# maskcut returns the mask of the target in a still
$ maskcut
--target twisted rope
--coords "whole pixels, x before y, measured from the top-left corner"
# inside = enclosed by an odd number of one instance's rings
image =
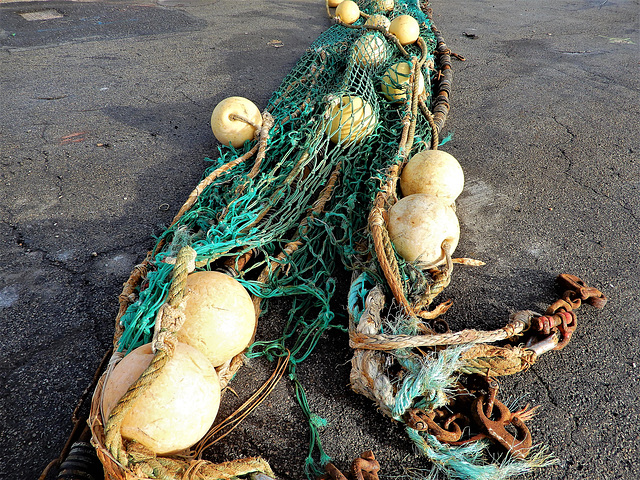
[[[136,399],[140,397],[149,387],[154,381],[171,358],[169,352],[165,350],[158,350],[154,356],[149,366],[142,374],[129,388],[111,412],[105,426],[105,446],[114,458],[125,468],[129,465],[129,458],[123,445],[123,441],[120,431],[120,425],[135,403]]]
[[[125,467],[129,464],[129,458],[123,446],[123,441],[120,432],[120,427],[124,419],[134,405],[136,400],[145,392],[160,374],[173,355],[175,347],[175,334],[184,321],[183,302],[187,276],[195,267],[194,263],[196,255],[195,250],[188,246],[181,249],[177,257],[173,273],[173,280],[169,292],[167,301],[159,311],[156,321],[153,346],[155,350],[155,354],[150,364],[136,381],[131,385],[112,410],[105,426],[105,444],[107,448],[117,461]]]
[[[526,330],[535,314],[529,311],[521,311],[512,315],[509,323],[500,329],[489,331],[481,331],[473,329],[468,329],[452,333],[425,335],[401,335],[379,334],[367,334],[359,332],[350,332],[350,347],[356,349],[367,349],[385,351],[393,350],[402,348],[431,347],[449,345],[458,345],[472,343],[490,343],[510,338]]]
[[[429,287],[416,306],[411,306],[405,295],[396,255],[389,237],[385,222],[386,208],[396,202],[396,188],[399,177],[399,171],[406,162],[413,146],[419,108],[421,108],[432,129],[432,148],[437,150],[438,138],[438,127],[433,116],[428,110],[424,101],[418,94],[419,85],[417,81],[418,75],[427,59],[428,48],[423,38],[419,38],[418,43],[422,53],[420,58],[411,60],[411,72],[409,82],[411,94],[410,101],[406,102],[406,111],[403,120],[403,129],[398,150],[399,164],[393,165],[387,172],[387,180],[377,194],[369,216],[369,227],[371,232],[378,261],[394,297],[409,317],[416,317],[416,311],[429,305],[432,301],[450,282],[451,267],[445,276],[439,275],[434,283]]]
[[[417,370],[413,369],[396,391],[390,379],[385,372],[385,354],[379,350],[389,350],[388,345],[377,345],[374,350],[370,344],[360,348],[352,343],[354,349],[350,379],[351,387],[355,392],[363,395],[375,402],[380,410],[386,415],[398,419],[417,395],[424,394],[423,390],[426,386],[433,387],[440,382],[446,382],[435,390],[439,391],[445,388],[449,374],[443,375],[444,371],[468,374],[480,374],[484,376],[502,376],[514,374],[527,369],[535,362],[537,355],[534,351],[519,347],[499,347],[483,343],[475,344],[459,350],[446,350],[436,363],[423,366]],[[474,341],[502,339],[516,335],[528,327],[534,313],[526,310],[512,314],[510,323],[501,329],[490,332],[468,330],[451,334],[418,336],[423,340],[434,337],[428,346],[462,344],[468,345]],[[385,304],[385,298],[381,288],[378,284],[368,292],[365,301],[365,308],[356,324],[352,304],[349,309],[350,319],[349,329],[351,338],[365,338],[392,337],[379,334],[382,325],[381,314]],[[404,361],[417,367],[419,360],[408,357]],[[413,347],[405,341],[402,345],[394,345],[395,348]],[[436,396],[433,401],[443,400]]]
[[[393,388],[390,379],[384,374],[384,364],[385,358],[384,354],[372,350],[356,349],[351,362],[352,366],[350,377],[351,388],[355,392],[363,395],[376,403],[384,414],[392,417],[392,410],[395,403]],[[356,326],[354,322],[353,311],[350,310],[350,332],[355,331],[364,334],[373,335],[381,330],[381,320],[380,315],[385,303],[384,295],[379,285],[369,292],[365,301],[365,309]]]
[[[499,347],[491,345],[479,344],[472,347],[463,353],[461,356],[462,365],[458,367],[457,371],[464,374],[477,374],[488,377],[512,375],[529,369],[537,359],[537,355],[535,351],[526,348],[516,347]]]
[[[118,298],[119,300],[119,310],[115,320],[114,346],[117,344],[122,334],[124,329],[120,322],[121,317],[126,313],[127,309],[136,300],[136,289],[142,280],[147,274],[150,261],[150,254],[148,254],[144,261],[140,264],[135,266],[127,281],[124,283],[122,291]]]

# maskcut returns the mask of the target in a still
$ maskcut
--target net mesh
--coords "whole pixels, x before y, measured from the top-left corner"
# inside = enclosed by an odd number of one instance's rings
[[[379,27],[365,28],[363,16],[351,27],[338,24],[331,26],[307,50],[270,99],[266,108],[275,121],[268,138],[266,154],[261,162],[242,161],[222,173],[200,193],[194,204],[158,238],[144,281],[137,290],[137,299],[120,319],[122,331],[117,348],[125,353],[151,340],[157,311],[167,298],[176,253],[187,244],[197,251],[196,266],[201,270],[215,270],[225,264],[238,267],[239,259],[251,251],[252,260],[236,278],[266,306],[269,299],[288,296],[292,303],[279,339],[255,342],[246,354],[250,357],[263,356],[273,359],[290,354],[289,374],[312,431],[307,469],[314,470],[314,454],[323,464],[329,459],[321,447],[317,431],[319,418],[311,412],[302,386],[297,379],[295,366],[306,359],[323,333],[331,328],[347,330],[345,316],[337,317],[331,303],[336,291],[336,269],[365,271],[379,284],[384,278],[374,261],[375,253],[367,221],[374,197],[384,181],[386,169],[407,159],[400,142],[409,115],[415,120],[415,136],[409,149],[412,154],[430,147],[432,130],[426,117],[407,108],[413,93],[411,78],[424,84],[423,98],[428,107],[434,95],[436,39],[429,19],[414,0],[396,1],[394,9],[385,13],[389,19],[407,13],[419,21],[421,42],[405,46],[403,51]],[[204,173],[204,177],[250,152],[256,141],[247,141],[242,147],[220,146],[218,156]],[[426,282],[421,272],[397,258],[407,297],[419,295]],[[380,2],[358,1],[361,11],[367,14],[380,13]],[[319,209],[319,202],[330,194],[330,200]],[[420,74],[411,75],[415,67]]]
[[[265,299],[277,296],[310,295],[324,302],[333,293],[330,287],[337,257],[348,270],[370,252],[366,222],[372,199],[389,165],[400,162],[398,147],[405,114],[403,101],[390,101],[380,93],[390,75],[384,75],[389,65],[400,62],[410,66],[423,54],[415,45],[408,46],[409,59],[401,55],[380,33],[334,25],[312,44],[269,101],[267,108],[274,118],[266,155],[255,178],[248,178],[253,163],[244,162],[231,169],[199,195],[194,206],[160,236],[147,282],[136,301],[121,319],[124,331],[119,343],[120,350],[129,350],[150,340],[155,316],[167,293],[173,267],[171,260],[182,246],[191,245],[196,251],[198,264],[204,269],[211,269],[219,259],[237,257],[254,249],[262,255],[239,279],[254,294]],[[334,189],[330,206],[301,226],[336,167],[340,170],[339,187]],[[249,280],[251,271],[259,270],[272,261],[288,264],[289,274],[285,277],[273,277],[261,283]],[[220,147],[218,157],[205,172],[205,176],[251,150],[252,142],[247,142],[242,148]],[[429,28],[422,28],[421,33],[427,44],[431,61],[426,61],[423,73],[428,94],[433,74],[435,39]],[[432,131],[425,119],[419,116],[413,153],[428,148]],[[408,12],[427,27],[430,21],[416,5],[398,3],[389,18]],[[283,246],[296,238],[304,243],[295,253],[295,258],[276,259]],[[408,89],[407,85],[392,80],[392,87],[397,90]],[[359,2],[363,11],[374,10],[365,2]],[[402,77],[392,65],[393,78]],[[386,43],[381,53],[378,41]]]

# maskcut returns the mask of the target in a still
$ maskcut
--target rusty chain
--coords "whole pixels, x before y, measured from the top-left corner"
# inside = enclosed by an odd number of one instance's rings
[[[508,451],[514,456],[520,458],[525,458],[532,446],[532,439],[531,434],[525,422],[533,417],[536,408],[525,407],[514,412],[496,398],[499,387],[498,381],[493,378],[486,378],[486,393],[479,393],[475,396],[470,396],[468,389],[466,395],[456,398],[448,408],[434,410],[427,412],[417,408],[410,409],[405,415],[404,419],[407,426],[419,431],[424,431],[432,435],[440,442],[452,445],[461,445],[483,439],[488,439]],[[461,411],[467,411],[470,415],[464,415]],[[456,409],[458,413],[451,413]]]
[[[458,392],[452,396],[451,403],[444,408],[434,409],[428,412],[418,408],[409,409],[403,418],[406,425],[413,429],[431,434],[440,442],[452,445],[459,445],[486,438],[519,458],[526,458],[532,446],[531,434],[525,422],[533,417],[537,407],[532,408],[528,406],[513,412],[497,399],[499,384],[496,378],[473,376],[458,384]],[[596,288],[590,287],[576,275],[562,274],[556,279],[563,292],[562,297],[550,305],[543,315],[532,318],[529,331],[533,334],[525,346],[539,355],[552,349],[560,350],[568,344],[577,325],[577,317],[575,311],[585,302],[597,308],[603,308],[607,301],[606,296]]]
[[[319,480],[379,480],[378,473],[380,466],[372,451],[366,451],[353,461],[349,473],[349,478],[336,467],[332,463],[328,463],[325,467],[326,473],[319,478]]]
[[[599,309],[603,308],[607,302],[607,297],[597,289],[589,286],[577,276],[569,274],[560,274],[557,279],[558,283],[564,290],[563,296],[548,307],[545,314],[533,319],[530,327],[538,334],[531,337],[526,346],[540,355],[550,349],[561,350],[568,344],[577,326],[577,317],[574,310],[578,309],[583,303],[587,303]]]

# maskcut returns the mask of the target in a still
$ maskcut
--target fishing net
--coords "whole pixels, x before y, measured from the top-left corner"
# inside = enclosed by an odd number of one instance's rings
[[[408,152],[428,148],[432,138],[427,119],[407,110],[407,102],[390,101],[380,94],[381,85],[388,86],[383,76],[390,65],[402,60],[408,66],[422,69],[427,86],[425,100],[431,102],[431,85],[434,74],[436,38],[428,18],[417,6],[397,4],[394,15],[409,13],[422,23],[423,47],[410,45],[404,56],[378,31],[334,25],[314,42],[271,98],[266,109],[273,122],[265,146],[266,153],[255,163],[246,154],[256,147],[251,142],[239,149],[221,146],[219,157],[204,175],[217,177],[198,194],[195,203],[161,235],[146,277],[149,284],[120,319],[123,330],[118,350],[128,350],[150,341],[157,311],[167,295],[175,256],[182,246],[189,245],[197,252],[197,268],[215,269],[226,260],[239,258],[250,251],[256,260],[238,278],[252,294],[264,299],[282,296],[300,296],[289,318],[309,318],[308,310],[313,306],[321,309],[320,315],[312,315],[323,322],[309,327],[309,331],[327,329],[333,317],[327,304],[333,294],[332,279],[337,266],[355,269],[360,259],[368,255],[367,215],[374,195],[385,176],[386,167],[404,160]],[[288,274],[282,277],[274,271],[266,282],[251,281],[251,273],[273,262],[286,266]],[[402,129],[408,115],[416,115],[414,147],[405,143],[401,152]],[[291,348],[293,365],[302,360],[308,350],[301,339],[300,348]],[[399,82],[396,75],[388,80],[396,90],[408,89],[409,74]],[[276,354],[279,347],[259,344],[253,347],[251,355],[266,351]],[[278,259],[286,244],[301,242],[295,253]],[[324,193],[332,197],[324,209],[315,208]]]
[[[428,7],[411,0],[396,1],[392,11],[382,11],[382,1],[359,0],[362,17],[350,26],[337,21],[308,48],[268,102],[255,139],[237,148],[223,145],[198,185],[142,264],[135,268],[122,293],[115,328],[113,364],[140,345],[153,342],[157,350],[153,362],[120,401],[108,418],[103,418],[99,403],[106,374],[96,389],[90,420],[94,443],[109,478],[230,478],[257,472],[273,475],[267,463],[259,458],[214,465],[198,458],[211,435],[191,451],[177,456],[157,457],[140,445],[121,439],[118,426],[136,399],[173,355],[170,336],[178,327],[186,275],[193,270],[219,270],[235,277],[251,293],[258,317],[272,298],[287,297],[292,303],[277,340],[256,339],[243,355],[278,360],[280,376],[286,367],[299,402],[309,422],[311,438],[305,472],[311,479],[330,461],[320,442],[318,417],[310,409],[295,368],[308,357],[324,332],[333,328],[349,334],[354,351],[352,387],[375,401],[382,412],[406,424],[409,437],[444,472],[455,472],[456,478],[475,478],[476,469],[488,478],[500,478],[495,472],[518,473],[531,464],[544,464],[545,458],[509,462],[508,469],[482,459],[483,441],[461,446],[447,445],[406,418],[410,408],[432,409],[446,404],[456,372],[495,374],[526,369],[534,360],[530,353],[511,348],[490,352],[476,348],[442,346],[502,340],[523,330],[517,318],[498,332],[464,332],[443,342],[437,318],[449,305],[432,306],[433,300],[449,283],[454,263],[478,264],[470,259],[453,259],[447,249],[445,265],[424,271],[396,254],[385,227],[386,211],[397,201],[396,184],[400,170],[411,154],[438,147],[439,135],[447,115],[451,78],[449,51],[430,19]],[[381,26],[365,26],[366,17],[378,13],[391,18],[410,14],[420,25],[419,41],[403,46]],[[338,297],[339,304],[348,303],[349,320],[335,313],[336,275],[345,269],[354,273],[348,298]],[[242,364],[243,354],[217,368],[224,387]],[[412,348],[438,346],[439,350],[419,356]],[[432,344],[424,343],[429,336],[439,339]]]

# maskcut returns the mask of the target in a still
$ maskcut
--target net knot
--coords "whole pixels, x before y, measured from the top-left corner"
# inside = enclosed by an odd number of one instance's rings
[[[154,334],[152,344],[153,351],[164,350],[171,355],[173,352],[177,343],[176,333],[180,330],[185,321],[185,300],[183,299],[178,306],[174,307],[168,303],[163,304],[160,308],[157,315],[154,330]]]

